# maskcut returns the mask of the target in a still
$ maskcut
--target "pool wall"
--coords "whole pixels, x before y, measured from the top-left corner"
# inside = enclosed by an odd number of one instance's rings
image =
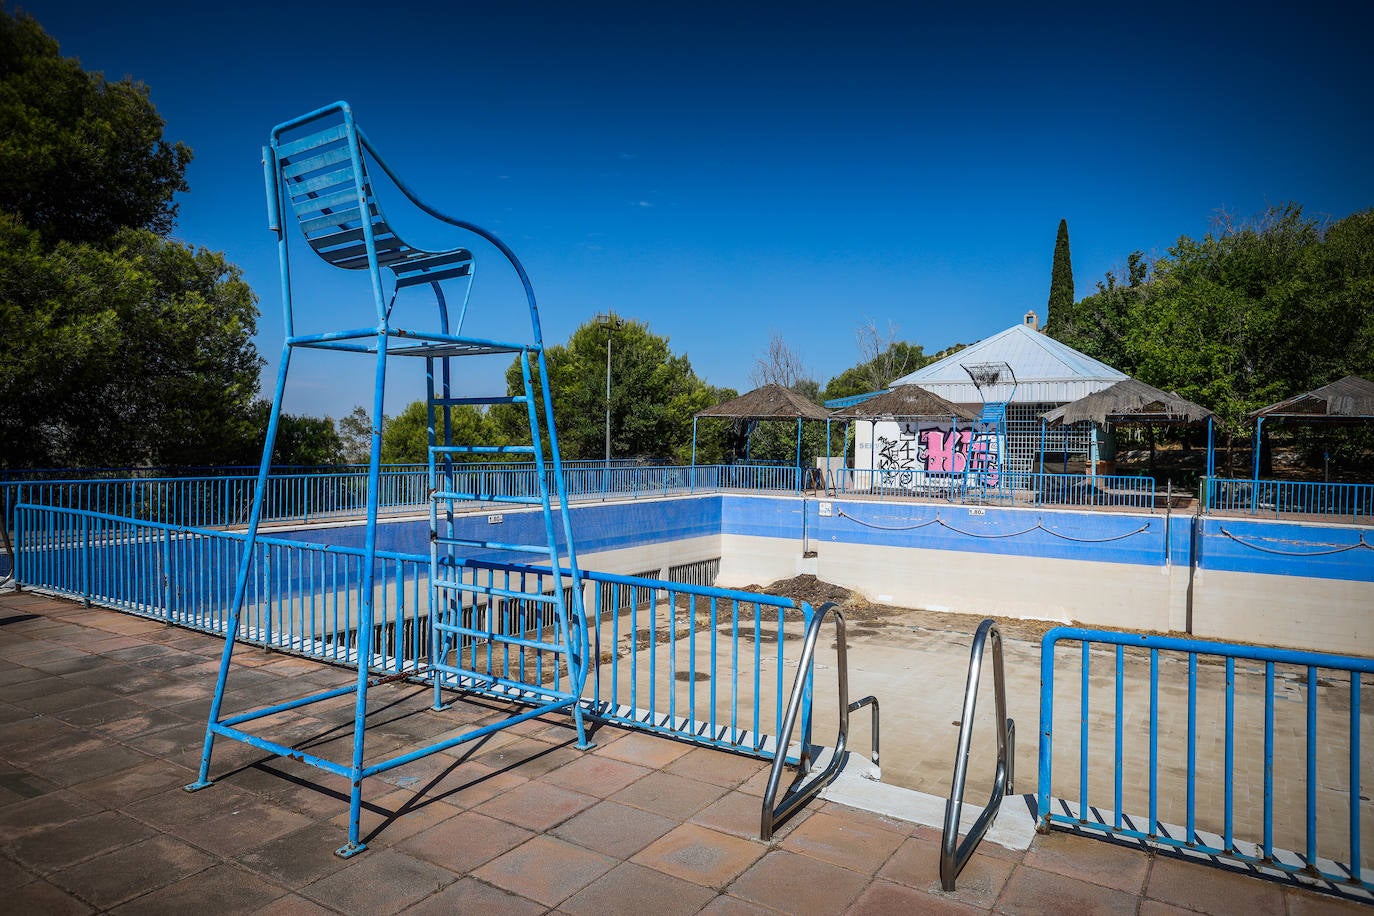
[[[810,573],[884,604],[978,615],[991,614],[1111,627],[1187,633],[1205,637],[1345,653],[1374,654],[1374,530],[1367,526],[1301,523],[1174,514],[956,506],[788,497],[714,495],[575,507],[572,516],[580,564],[586,569],[673,579],[672,570],[721,558],[714,584],[735,588]],[[537,511],[462,515],[456,522],[465,537],[493,536],[505,542],[539,543],[543,524]],[[407,519],[378,525],[379,548],[411,553],[428,553],[428,519]],[[318,543],[362,547],[363,527],[359,524],[272,533]],[[518,555],[487,553],[485,558],[511,560]]]

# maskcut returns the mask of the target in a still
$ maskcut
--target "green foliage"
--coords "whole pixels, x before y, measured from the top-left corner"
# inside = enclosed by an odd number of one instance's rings
[[[163,123],[140,85],[108,82],[64,57],[32,18],[0,11],[0,179],[0,404],[0,467],[238,463],[250,455],[263,432],[253,413],[260,361],[252,344],[257,314],[255,295],[223,255],[165,239],[175,216],[174,193],[185,188],[183,172],[191,153],[183,146],[162,141]]]
[[[693,414],[720,401],[719,392],[696,376],[686,356],[672,353],[667,338],[653,334],[644,323],[626,318],[611,334],[611,453],[613,458],[669,458],[681,462],[690,461]],[[604,458],[606,405],[606,328],[590,320],[574,331],[567,343],[549,347],[545,353],[561,452],[565,460]],[[521,407],[502,405],[492,410],[493,420],[511,442],[529,442],[528,423]],[[509,394],[524,393],[518,358],[506,372]],[[704,461],[699,447],[698,462]],[[540,385],[535,378],[537,398]]]
[[[1247,426],[1246,414],[1263,405],[1353,374],[1370,377],[1374,369],[1374,211],[1358,212],[1325,229],[1292,204],[1272,209],[1250,223],[1226,225],[1199,240],[1182,236],[1164,257],[1150,265],[1138,252],[1128,259],[1124,284],[1111,272],[1097,286],[1097,292],[1076,303],[1066,322],[1053,324],[1048,331],[1061,340],[1155,386],[1176,392],[1216,411],[1230,436]]]
[[[29,15],[14,16],[0,8],[0,125],[0,209],[17,215],[49,244],[59,241],[103,243],[122,228],[141,228],[163,236],[172,228],[177,210],[172,195],[187,188],[183,174],[192,154],[182,143],[167,144],[162,137],[164,123],[149,99],[147,87],[130,81],[108,82],[98,73],[86,73],[75,59],[62,58],[56,42]]]
[[[13,215],[0,213],[0,401],[8,406],[0,415],[0,461],[7,467],[100,464],[202,464],[242,460],[244,438],[254,435],[250,409],[261,365],[251,342],[256,320],[255,297],[236,269],[218,254],[173,243],[142,230],[123,230],[108,248],[63,242],[46,251],[37,233],[23,227]]]
[[[385,463],[428,463],[429,425],[427,404],[423,401],[417,400],[408,405],[398,416],[387,418],[383,425],[381,461]],[[489,415],[470,405],[462,405],[451,408],[452,440],[453,445],[506,445],[507,437]],[[443,412],[436,410],[435,442],[442,445],[445,441]],[[365,448],[360,461],[365,462],[369,457]],[[362,409],[358,407],[353,416],[360,413]],[[490,460],[488,456],[482,456],[480,460]]]
[[[1066,220],[1061,219],[1057,233],[1053,257],[1050,288],[1047,306],[1046,328],[1054,327],[1057,321],[1063,320],[1065,314],[1072,310],[1074,303],[1074,285],[1071,262],[1068,231]]]
[[[283,414],[279,418],[272,459],[274,465],[308,466],[317,467],[344,464],[343,443],[332,419]],[[258,400],[254,406],[255,427],[257,448],[246,463],[256,463],[260,458],[260,445],[265,435],[271,404],[265,400]]]
[[[828,382],[824,390],[822,400],[830,400],[883,390],[894,380],[928,365],[934,358],[926,355],[922,346],[904,341],[893,341],[884,351],[869,359],[845,370]]]

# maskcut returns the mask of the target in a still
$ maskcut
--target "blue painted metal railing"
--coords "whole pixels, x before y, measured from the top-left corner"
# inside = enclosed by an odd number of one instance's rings
[[[772,759],[781,715],[783,669],[797,661],[785,648],[796,642],[814,612],[808,604],[774,596],[583,570],[594,663],[583,698],[589,714],[621,725]],[[28,587],[223,636],[244,538],[241,533],[163,524],[95,512],[22,504],[15,509],[19,580]],[[240,640],[334,663],[356,665],[364,551],[260,536],[253,557],[239,630]],[[377,551],[371,668],[375,673],[425,675],[429,633],[429,556]],[[551,595],[555,578],[546,568],[459,560],[462,574],[534,596]],[[540,682],[558,687],[567,672],[532,649],[526,658],[496,660],[503,670],[526,669]],[[810,703],[802,710],[801,741],[810,743]],[[549,621],[531,618],[531,634],[547,628]],[[522,700],[517,690],[488,690],[511,699]],[[564,588],[574,586],[566,574],[558,579]],[[465,652],[486,651],[468,643]]]
[[[1001,471],[996,473],[980,471],[934,472],[911,469],[880,470],[852,469],[842,472],[845,476],[841,488],[846,495],[861,496],[867,494],[885,497],[917,497],[943,499],[958,503],[1059,507],[1122,507],[1147,510],[1155,507],[1156,484],[1151,477],[1118,475],[1088,475]]]
[[[1278,516],[1286,514],[1306,514],[1324,516],[1348,517],[1356,521],[1374,519],[1374,483],[1342,483],[1215,478],[1207,482],[1206,505],[1209,511]]]
[[[763,594],[596,572],[583,572],[595,589],[591,652],[599,662],[593,673],[594,713],[607,720],[676,737],[768,757],[776,755],[776,737],[782,724],[787,635],[803,633],[814,613],[809,604]],[[810,743],[810,703],[802,710],[802,744]]]
[[[1043,636],[1037,808],[1042,831],[1056,825],[1222,857],[1233,861],[1374,889],[1374,875],[1363,868],[1362,799],[1370,777],[1362,771],[1361,694],[1364,675],[1374,674],[1374,660],[1318,653],[1109,631],[1060,627]],[[1077,801],[1055,797],[1055,755],[1056,647],[1066,641],[1080,643],[1076,757],[1060,758],[1060,780],[1071,784],[1076,761]],[[1344,814],[1319,833],[1319,793],[1333,790],[1345,797]],[[1166,724],[1171,713],[1176,723],[1181,703],[1186,749]],[[1257,840],[1242,840],[1236,833],[1258,814]],[[1108,666],[1115,676],[1093,671],[1094,645]],[[1281,784],[1303,786],[1303,794],[1275,792],[1276,770]],[[1283,816],[1280,807],[1303,813],[1303,827]],[[1160,781],[1175,782],[1182,775],[1182,792],[1166,792]],[[1144,667],[1144,685],[1128,678],[1128,670]],[[1143,801],[1146,818],[1123,811]],[[1199,680],[1211,702],[1199,710]],[[1182,669],[1162,677],[1161,664]],[[1168,826],[1165,816],[1183,820],[1183,825]],[[1104,710],[1092,700],[1106,693]],[[1171,754],[1161,750],[1161,739],[1174,748]],[[1100,753],[1090,754],[1094,734]],[[1291,841],[1296,851],[1280,848]],[[1110,758],[1099,749],[1110,746]]]

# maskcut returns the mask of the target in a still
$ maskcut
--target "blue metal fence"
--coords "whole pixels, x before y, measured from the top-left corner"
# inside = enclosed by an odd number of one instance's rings
[[[1326,654],[1089,629],[1055,628],[1044,635],[1042,649],[1038,808],[1042,829],[1057,825],[1226,858],[1233,861],[1374,889],[1374,876],[1363,869],[1362,820],[1369,815],[1362,796],[1371,782],[1370,761],[1362,760],[1361,695],[1363,676],[1374,673],[1374,660]],[[1077,702],[1075,735],[1057,745],[1078,752],[1056,756],[1055,702],[1058,697]],[[1080,644],[1076,697],[1072,680],[1056,685],[1056,649],[1062,641]],[[1076,800],[1055,797],[1056,785],[1067,788]],[[1276,785],[1301,787],[1301,792],[1276,791]]]
[[[1341,483],[1216,478],[1208,481],[1206,505],[1210,511],[1263,515],[1306,514],[1324,516],[1348,517],[1355,521],[1374,519],[1374,483]]]
[[[557,688],[567,669],[533,644],[553,624],[538,611],[554,587],[590,589],[586,602],[593,668],[583,699],[592,715],[627,726],[771,759],[784,695],[783,669],[796,661],[784,648],[799,639],[812,612],[808,604],[766,595],[582,570],[579,583],[535,566],[457,560],[457,574],[497,586],[493,591],[525,593],[530,599],[494,599],[480,611],[519,618],[531,644],[528,654],[498,646],[504,657],[479,657],[494,650],[479,640],[468,639],[458,650],[498,672],[519,673]],[[244,539],[242,534],[132,519],[98,512],[22,504],[15,509],[18,578],[25,586],[223,636]],[[334,663],[356,664],[364,551],[260,536],[252,558],[239,639]],[[428,556],[377,551],[371,669],[381,674],[428,674],[430,592]],[[810,707],[804,710],[801,740],[810,740]],[[519,691],[487,690],[519,701]],[[444,680],[443,687],[469,686]]]
[[[1119,507],[1150,510],[1155,506],[1156,489],[1153,478],[1140,476],[1059,474],[1004,471],[933,472],[911,469],[854,469],[845,471],[841,487],[847,495],[873,495],[883,497],[914,497],[942,499],[957,503],[1077,508],[1090,507]]]

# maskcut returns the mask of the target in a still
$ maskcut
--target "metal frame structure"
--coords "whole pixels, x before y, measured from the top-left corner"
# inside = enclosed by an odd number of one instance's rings
[[[995,820],[1004,796],[1014,795],[1014,762],[1015,732],[1014,721],[1006,715],[1006,695],[1001,633],[994,619],[988,618],[979,625],[972,643],[951,791],[946,804],[939,868],[942,889],[949,893],[955,891],[957,877]],[[997,758],[993,784],[988,802],[970,828],[964,841],[960,843],[958,837],[981,671],[985,644],[992,640]]]
[[[850,713],[867,706],[872,707],[872,760],[875,765],[880,763],[879,701],[873,694],[852,703],[848,701],[848,679],[846,627],[842,610],[834,602],[827,602],[808,617],[797,673],[777,737],[777,749],[761,803],[760,840],[769,842],[777,826],[784,822],[833,781],[844,766]],[[838,685],[838,730],[831,757],[825,768],[808,782],[793,785],[776,808],[774,803],[781,781],[783,767],[790,762],[786,754],[799,712],[805,717],[797,764],[799,779],[808,776],[813,760],[813,749],[810,742],[809,711],[812,704],[812,668],[816,645],[822,623],[828,614],[835,620]]]
[[[1362,816],[1361,693],[1367,677],[1374,674],[1374,659],[1107,630],[1055,627],[1042,637],[1037,803],[1038,831],[1057,827],[1225,859],[1236,863],[1374,891],[1374,880],[1362,863]],[[1276,664],[1300,671],[1303,709],[1305,831],[1303,850],[1283,851],[1275,843],[1276,706],[1293,699],[1278,682]],[[1319,763],[1318,704],[1322,692],[1342,697],[1332,708],[1348,715],[1346,770],[1348,802],[1347,862],[1327,859],[1319,847],[1318,816]],[[1161,652],[1187,658],[1186,701],[1185,824],[1172,826],[1161,821],[1159,807],[1161,758],[1160,748]],[[1236,836],[1235,807],[1247,801],[1236,780],[1239,723],[1245,719],[1237,707],[1237,681],[1241,673],[1262,683],[1262,838],[1256,843]],[[1055,649],[1062,642],[1081,644],[1078,725],[1078,796],[1076,803],[1053,796]],[[1223,662],[1224,710],[1222,725],[1222,833],[1207,833],[1198,825],[1200,752],[1213,738],[1198,708],[1199,662]],[[1147,760],[1128,758],[1125,741],[1127,718],[1125,648],[1148,651]],[[1090,792],[1089,732],[1093,722],[1104,719],[1112,724],[1114,749],[1112,773],[1098,773]],[[1102,713],[1090,705],[1093,645],[1110,647],[1115,676],[1101,686],[1110,692],[1111,710]],[[1123,812],[1123,778],[1126,770],[1143,764],[1148,775],[1148,814],[1135,816]]]
[[[587,639],[580,589],[533,594],[461,579],[455,572],[458,546],[530,552],[546,557],[553,575],[580,581],[548,385],[540,321],[532,285],[519,259],[500,239],[473,223],[447,216],[424,202],[390,169],[358,127],[348,103],[337,102],[275,126],[262,153],[270,229],[277,234],[285,336],[263,452],[226,628],[226,639],[209,716],[198,779],[185,788],[194,792],[212,785],[209,774],[216,737],[231,738],[347,778],[351,786],[348,841],[336,854],[347,858],[367,848],[358,833],[363,779],[552,710],[569,710],[576,725],[579,747],[588,747],[579,700],[587,665]],[[355,684],[227,717],[221,712],[255,552],[291,358],[298,347],[374,357],[375,374],[357,634]],[[381,681],[372,672],[383,414],[388,360],[395,356],[424,358],[427,367],[432,511],[435,545],[429,567],[429,655],[385,677],[433,677],[440,709],[439,684],[511,697],[534,706],[509,718],[377,763],[365,763],[365,739],[368,689]],[[440,222],[484,239],[502,254],[523,285],[531,326],[530,339],[518,343],[462,335],[475,264],[467,247],[434,252],[409,244],[387,223],[368,173],[373,163],[416,208]],[[539,492],[518,500],[542,507],[545,544],[459,543],[440,521],[440,509],[450,522],[454,500],[511,501],[487,492],[459,493],[452,479],[455,455],[502,456],[518,452],[536,465]],[[375,310],[375,325],[304,334],[295,331],[288,214],[294,218],[307,246],[331,267],[367,272]],[[347,764],[330,761],[248,732],[243,726],[262,718],[346,695],[355,697],[352,754]],[[498,403],[524,405],[532,435],[529,446],[453,445],[448,419],[454,406]],[[566,684],[547,685],[486,666],[449,661],[449,651],[461,641],[486,640],[554,657],[567,673]],[[522,368],[524,395],[495,397],[454,397],[450,360],[457,356],[514,354]],[[401,327],[393,323],[393,307],[403,290],[428,286],[438,309],[438,330]],[[554,613],[552,624],[536,633],[507,631],[495,605],[511,600],[540,602]],[[461,307],[451,323],[444,285],[455,281],[464,287]],[[443,419],[444,444],[435,442],[435,414]],[[543,399],[542,419],[536,403],[535,374]],[[565,564],[558,545],[559,520],[566,550]],[[551,504],[550,480],[557,492],[557,509]],[[546,459],[540,419],[548,435]]]

